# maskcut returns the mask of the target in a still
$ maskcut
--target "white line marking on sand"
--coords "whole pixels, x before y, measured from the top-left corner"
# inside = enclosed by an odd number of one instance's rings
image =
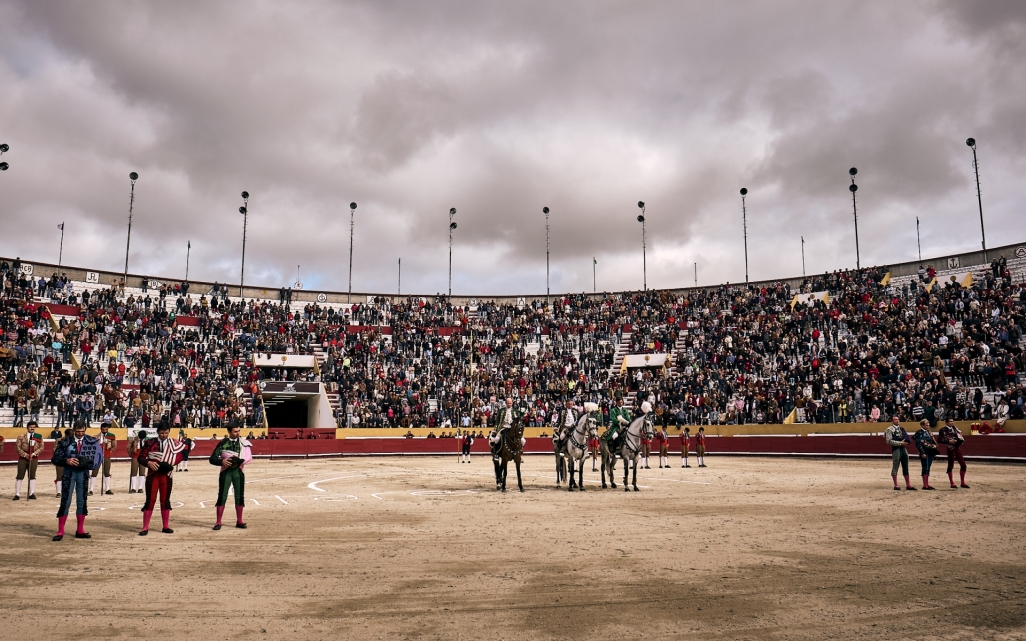
[[[276,498],[284,504],[287,505],[289,504],[286,500],[281,497],[282,496],[275,495],[275,499]]]

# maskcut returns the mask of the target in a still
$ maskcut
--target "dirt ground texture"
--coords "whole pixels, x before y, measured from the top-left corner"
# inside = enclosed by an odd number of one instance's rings
[[[50,541],[56,523],[51,468],[41,467],[37,501],[10,501],[14,469],[4,467],[0,508],[0,626],[6,639],[188,638],[225,639],[423,638],[562,639],[638,638],[753,639],[1026,639],[1026,519],[1023,514],[1025,466],[970,464],[969,490],[950,490],[942,467],[932,476],[939,491],[893,492],[889,476],[890,460],[817,460],[709,457],[709,468],[681,469],[678,457],[670,468],[639,470],[639,493],[600,488],[588,462],[584,494],[555,488],[552,456],[527,456],[523,465],[525,492],[496,493],[489,459],[477,456],[469,466],[452,458],[352,458],[309,461],[255,461],[247,468],[247,530],[233,528],[233,508],[226,510],[224,530],[212,532],[217,469],[200,459],[175,477],[172,535],[160,534],[157,513],[148,537],[139,537],[141,495],[127,493],[128,464],[114,464],[115,495],[90,497],[89,540]]]

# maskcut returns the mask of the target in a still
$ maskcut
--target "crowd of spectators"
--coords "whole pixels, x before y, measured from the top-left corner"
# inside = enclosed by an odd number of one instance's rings
[[[26,277],[16,264],[0,263],[0,330],[0,405],[13,407],[18,424],[44,412],[61,426],[78,419],[148,426],[165,417],[176,427],[263,426],[258,382],[263,378],[321,380],[338,399],[339,425],[486,429],[499,401],[513,395],[526,405],[528,425],[547,426],[561,406],[597,402],[607,418],[612,403],[650,401],[662,424],[780,423],[786,419],[814,423],[877,422],[890,417],[1003,421],[1023,417],[1022,350],[1026,290],[1012,279],[1003,257],[972,286],[935,282],[932,266],[899,284],[885,281],[886,268],[836,272],[807,278],[793,289],[788,282],[598,295],[571,295],[513,303],[486,300],[467,308],[443,297],[382,297],[350,305],[288,305],[292,292],[280,293],[278,302],[228,298],[227,286],[195,293],[187,282],[128,292],[121,285],[82,290],[64,276]],[[254,368],[254,354],[318,354],[319,370]],[[613,369],[616,353],[669,353],[669,367]],[[45,302],[79,306],[79,317],[50,318]]]

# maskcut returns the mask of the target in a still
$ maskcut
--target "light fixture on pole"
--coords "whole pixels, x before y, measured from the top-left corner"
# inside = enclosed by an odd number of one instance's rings
[[[597,282],[596,277],[597,263],[597,259],[593,256],[593,293],[597,293],[597,288],[596,284]]]
[[[191,240],[187,240],[187,259],[185,277],[185,281],[188,282],[189,265],[191,252]]]
[[[857,173],[857,168],[853,167],[848,171],[852,181],[849,189],[852,195],[854,221],[855,229],[856,258],[857,260],[857,269],[860,269],[860,262],[857,219],[856,196],[855,196],[858,186],[855,184],[854,177]]]
[[[985,261],[989,261],[987,253],[982,205],[982,197],[980,187],[976,142],[974,138],[968,138],[965,143],[973,150],[973,164],[975,172],[979,208],[981,228],[981,238]]]
[[[0,155],[10,150],[9,149],[9,145],[5,143],[0,144]],[[8,162],[0,162],[0,171],[6,171],[9,167]]]
[[[58,271],[59,271],[62,263],[63,241],[64,235],[64,231],[65,223],[63,222],[58,225],[61,232],[61,237],[60,241],[59,252]]]
[[[123,284],[127,285],[127,275],[129,259],[130,238],[132,222],[134,201],[134,186],[138,178],[138,174],[135,172],[130,172],[129,177],[131,182],[130,201],[130,205],[128,221],[128,231],[126,241],[126,254],[123,278]]]
[[[546,205],[542,210],[545,217],[546,241],[546,306],[549,307],[550,303],[550,270],[549,266],[550,246],[550,238],[549,215],[550,210]]]
[[[354,224],[355,210],[357,207],[357,203],[351,201],[350,206],[351,214],[350,237],[349,268],[349,282],[347,298],[347,303],[351,303],[352,283],[353,246],[354,242]]]
[[[694,265],[694,277],[695,287],[699,286],[698,285],[697,276],[697,262],[695,262]]]
[[[451,293],[452,289],[451,285],[452,279],[452,244],[453,232],[457,227],[457,223],[453,221],[453,218],[456,213],[456,208],[451,208],[449,211],[449,267],[448,290],[448,294],[451,298]]]
[[[397,296],[401,296],[401,256],[398,260],[398,271],[397,292]]]
[[[801,253],[802,259],[803,279],[806,275],[805,258],[804,251],[804,247],[805,243],[803,235],[801,236]]]
[[[742,197],[743,219],[744,252],[745,258],[745,282],[749,283],[749,270],[747,250],[747,239],[746,216],[746,211],[745,198],[748,192],[747,188],[741,188],[740,193]]]
[[[643,212],[637,216],[637,220],[642,224],[642,235],[643,257],[643,285],[644,291],[647,291],[647,273],[646,250],[645,208],[645,203],[642,201],[638,201],[638,206]]]
[[[240,279],[240,288],[239,292],[240,298],[244,298],[243,290],[244,286],[244,276],[245,254],[248,220],[248,201],[249,195],[248,191],[244,191],[240,193],[243,200],[243,204],[239,209],[239,213],[244,216],[243,240],[242,247],[242,257]]]
[[[917,243],[918,255],[920,264],[922,261],[921,251],[920,230],[920,221],[917,215],[916,220]]]

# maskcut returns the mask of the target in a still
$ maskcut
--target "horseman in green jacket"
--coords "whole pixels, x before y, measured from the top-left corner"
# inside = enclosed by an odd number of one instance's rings
[[[517,422],[522,422],[526,412],[522,406],[514,407],[512,397],[505,398],[505,405],[499,409],[496,415],[496,421],[489,438],[490,447],[494,460],[498,460],[500,450],[504,431],[511,427]]]
[[[601,436],[602,440],[606,441],[611,450],[615,450],[614,444],[619,441],[625,429],[630,423],[632,419],[630,411],[625,405],[622,397],[610,411],[610,425]]]

